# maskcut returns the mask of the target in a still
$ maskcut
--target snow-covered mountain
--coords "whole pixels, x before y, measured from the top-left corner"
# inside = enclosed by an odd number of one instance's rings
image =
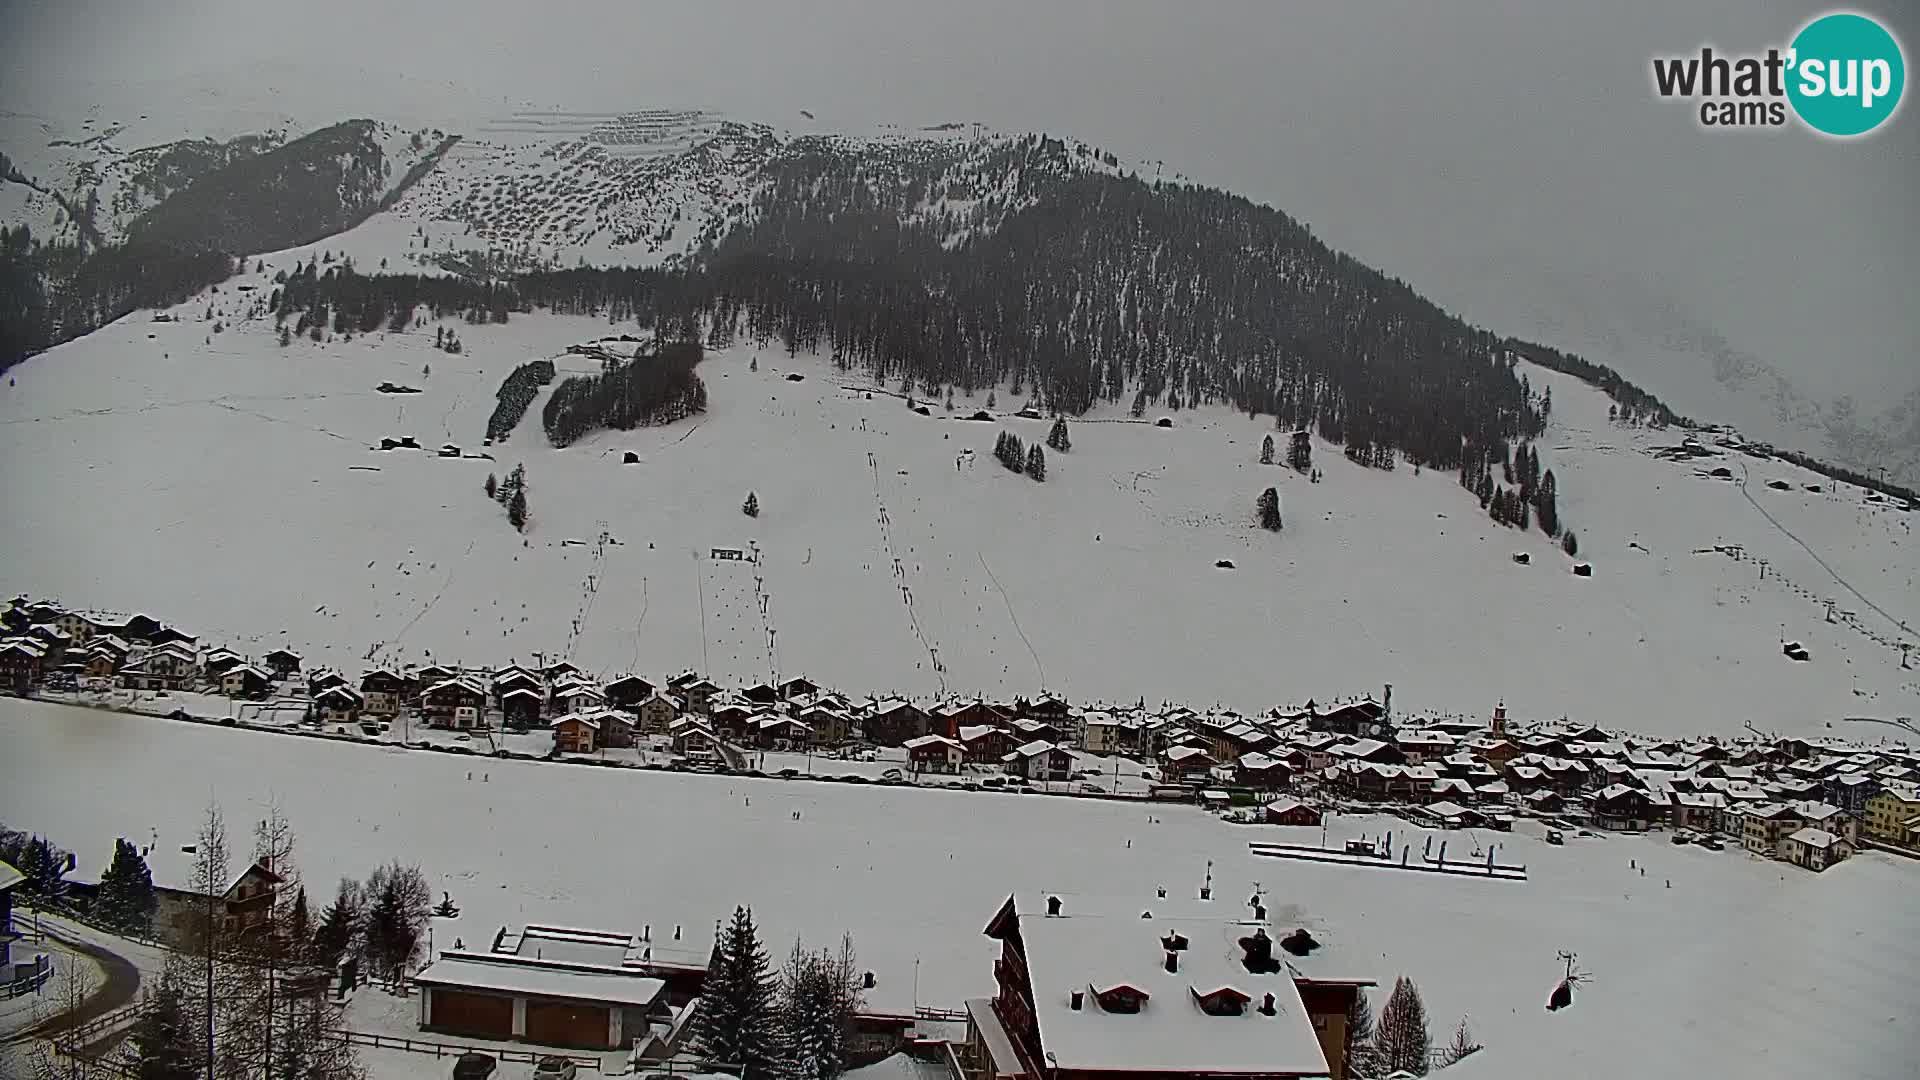
[[[0,398],[0,451],[13,510],[0,521],[0,585],[92,608],[147,611],[257,654],[280,644],[353,670],[371,661],[492,663],[564,654],[591,671],[702,669],[727,681],[801,672],[848,690],[1000,695],[1049,689],[1082,700],[1220,702],[1243,709],[1374,692],[1393,682],[1397,709],[1483,713],[1502,698],[1516,714],[1667,732],[1822,731],[1841,716],[1911,714],[1920,689],[1898,646],[1920,605],[1908,514],[1858,488],[1721,448],[1685,462],[1654,455],[1682,436],[1609,425],[1607,398],[1569,377],[1534,369],[1556,400],[1550,429],[1535,445],[1561,479],[1562,511],[1595,575],[1581,578],[1549,537],[1495,526],[1450,471],[1365,468],[1317,441],[1321,484],[1257,458],[1271,422],[1216,407],[1183,410],[1168,429],[1105,406],[1070,424],[1072,452],[1050,455],[1044,484],[998,468],[988,451],[1003,428],[1038,443],[1049,421],[1014,416],[1026,400],[1000,385],[989,423],[964,419],[987,406],[988,387],[917,414],[895,393],[815,357],[739,346],[707,355],[708,412],[668,426],[592,434],[561,451],[549,445],[538,421],[549,386],[506,440],[481,447],[502,379],[528,358],[552,357],[562,379],[601,367],[568,347],[627,332],[600,319],[536,314],[494,326],[447,322],[461,353],[436,351],[433,325],[280,346],[263,301],[275,273],[313,255],[294,250],[155,319],[137,315],[25,363]],[[526,468],[532,525],[519,535],[481,487],[519,464]],[[1286,528],[1276,536],[1253,527],[1254,498],[1267,485],[1282,492]],[[405,436],[429,449],[380,451],[381,439]],[[757,562],[715,561],[713,548],[745,549]],[[1810,663],[1782,656],[1782,637],[1804,643]],[[740,514],[747,493],[758,495],[759,518]],[[383,381],[421,393],[379,393]]]

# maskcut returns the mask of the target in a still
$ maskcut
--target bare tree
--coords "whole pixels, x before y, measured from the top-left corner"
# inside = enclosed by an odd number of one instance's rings
[[[1397,978],[1394,988],[1381,1012],[1374,1040],[1379,1067],[1389,1073],[1404,1070],[1417,1075],[1426,1075],[1430,1067],[1431,1043],[1423,1002],[1416,985],[1407,976]]]
[[[1484,1048],[1473,1037],[1467,1018],[1463,1016],[1456,1027],[1451,1041],[1441,1052],[1441,1067],[1451,1066]]]

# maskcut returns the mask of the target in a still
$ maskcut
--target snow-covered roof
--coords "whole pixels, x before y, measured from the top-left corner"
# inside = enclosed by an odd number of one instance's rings
[[[935,733],[910,739],[905,741],[902,745],[909,750],[920,749],[937,745],[943,745],[956,750],[964,750],[964,745],[957,741]]]
[[[1211,918],[1141,917],[1141,907],[1110,916],[1077,912],[1071,897],[1061,917],[1027,914],[1020,921],[1041,1038],[1053,1065],[1061,1069],[1219,1073],[1248,1072],[1318,1074],[1327,1068],[1315,1032],[1284,962],[1276,972],[1254,975],[1243,965],[1239,939],[1253,935],[1257,926],[1231,921],[1235,907],[1225,903]],[[1133,987],[1148,995],[1137,1013],[1108,1012],[1099,1005],[1097,988]],[[1251,1001],[1240,1015],[1214,1016],[1201,1010],[1197,996],[1230,989]],[[1162,938],[1176,931],[1188,940],[1175,973],[1164,970]],[[1275,1015],[1264,1015],[1259,1007],[1267,993],[1274,995]],[[1160,901],[1145,903],[1144,910],[1175,908],[1179,905]],[[1022,912],[1045,911],[1042,904],[1016,904]],[[1081,1009],[1071,1008],[1075,991],[1083,993]],[[1275,943],[1274,957],[1288,959]]]
[[[417,983],[466,989],[646,1007],[657,1001],[666,988],[662,980],[607,973],[591,973],[505,960],[488,955],[443,951],[438,958],[413,976]]]
[[[1462,817],[1471,812],[1468,808],[1450,801],[1437,801],[1425,807],[1426,811],[1436,817],[1444,819]]]
[[[1033,757],[1059,749],[1054,743],[1044,740],[1034,740],[1018,747],[1012,752],[1019,757]]]
[[[1838,842],[1842,838],[1824,830],[1809,826],[1800,829],[1789,835],[1789,839],[1807,846],[1824,849]]]
[[[25,880],[25,875],[11,865],[0,859],[0,891],[4,891],[17,885]]]

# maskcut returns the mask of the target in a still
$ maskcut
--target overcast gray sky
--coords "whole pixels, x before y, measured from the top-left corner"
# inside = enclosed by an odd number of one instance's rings
[[[189,86],[221,89],[236,102],[278,93],[289,112],[336,108],[403,119],[438,116],[453,127],[519,103],[595,110],[654,105],[702,106],[782,126],[808,108],[830,127],[959,120],[1070,135],[1281,207],[1331,241],[1495,330],[1540,336],[1614,362],[1687,407],[1714,400],[1699,363],[1654,342],[1710,333],[1788,373],[1816,396],[1855,393],[1866,408],[1920,385],[1915,286],[1920,270],[1920,116],[1912,102],[1875,138],[1842,145],[1798,130],[1719,135],[1700,131],[1688,106],[1652,99],[1647,68],[1652,54],[1779,45],[1824,5],[1725,0],[1614,0],[1608,3],[1115,2],[824,0],[802,3],[646,3],[639,0],[419,3],[408,0],[60,0],[1,0],[0,103],[44,102],[82,76],[139,86],[156,103]],[[1914,60],[1920,16],[1912,2],[1861,8],[1894,28]]]

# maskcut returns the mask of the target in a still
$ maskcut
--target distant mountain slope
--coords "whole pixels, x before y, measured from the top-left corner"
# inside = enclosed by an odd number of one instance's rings
[[[80,336],[137,308],[171,304],[227,276],[237,257],[305,243],[354,227],[430,169],[453,141],[437,133],[405,132],[366,119],[340,123],[285,143],[273,133],[221,143],[175,143],[111,157],[105,169],[93,158],[76,167],[80,180],[120,179],[103,205],[98,186],[87,188],[83,203],[28,177],[9,160],[5,185],[59,200],[52,238],[33,232],[49,216],[45,206],[23,197],[18,210],[37,217],[7,230],[0,251],[0,287],[7,295],[0,327],[0,369],[53,344]]]

